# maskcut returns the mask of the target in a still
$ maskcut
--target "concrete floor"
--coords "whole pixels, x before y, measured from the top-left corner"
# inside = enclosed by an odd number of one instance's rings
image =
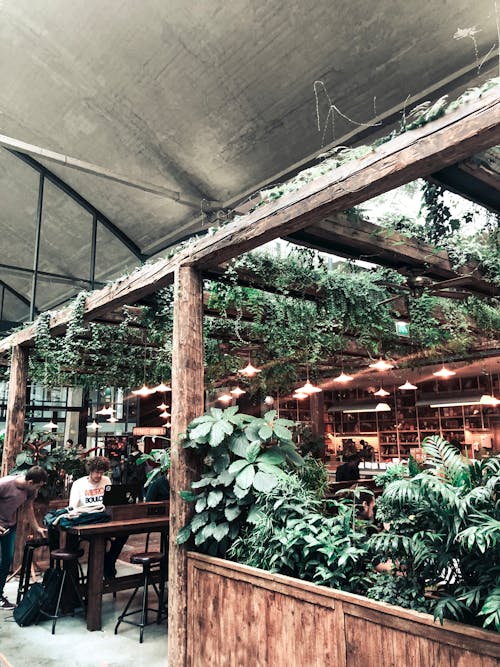
[[[15,622],[11,612],[0,611],[0,667],[122,667],[130,665],[137,667],[167,667],[167,634],[166,619],[159,625],[153,623],[145,628],[143,644],[139,644],[139,628],[123,623],[119,626],[118,634],[114,636],[114,628],[118,616],[124,608],[131,591],[118,592],[115,600],[111,593],[103,596],[103,627],[101,631],[89,632],[81,612],[73,616],[61,617],[57,622],[55,635],[51,634],[52,623],[50,619],[43,620],[37,625],[21,628]],[[118,574],[126,574],[138,568],[128,563],[127,544],[122,554],[125,560],[117,562]],[[16,601],[18,583],[17,578],[7,583],[5,593],[10,601]],[[156,606],[152,595],[150,599],[151,607]]]

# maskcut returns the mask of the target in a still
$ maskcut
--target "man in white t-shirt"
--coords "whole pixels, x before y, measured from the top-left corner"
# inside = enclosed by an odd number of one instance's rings
[[[98,456],[89,459],[86,464],[88,475],[73,482],[70,493],[69,506],[73,508],[81,506],[88,506],[89,510],[93,504],[102,504],[105,488],[106,486],[111,484],[111,480],[104,473],[110,469],[110,462],[106,457]],[[110,549],[106,552],[104,562],[104,575],[106,579],[113,578],[116,574],[116,562],[129,536],[117,536],[111,540]]]

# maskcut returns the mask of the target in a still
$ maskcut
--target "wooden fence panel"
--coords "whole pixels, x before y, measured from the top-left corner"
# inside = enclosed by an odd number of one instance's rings
[[[191,667],[472,667],[496,667],[500,653],[500,639],[497,634],[455,623],[446,623],[443,628],[428,615],[369,600],[365,598],[219,559],[192,553],[188,555],[188,617],[187,664]]]

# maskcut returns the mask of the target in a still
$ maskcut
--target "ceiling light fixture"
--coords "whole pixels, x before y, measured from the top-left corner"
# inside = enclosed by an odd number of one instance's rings
[[[167,392],[172,391],[171,387],[167,385],[166,385],[162,382],[156,386],[153,389],[152,387],[152,392]]]
[[[157,406],[157,410],[158,409],[162,411],[168,410],[169,406],[167,406],[163,401],[161,404]]]
[[[352,381],[355,379],[351,376],[346,374],[342,371],[341,374],[333,379],[334,382],[343,383],[347,383]]]
[[[231,390],[230,389],[230,393],[238,398],[242,395],[246,393],[247,392],[243,390],[238,386]]]
[[[381,358],[376,362],[374,363],[369,365],[369,367],[375,369],[373,370],[382,371],[386,371],[392,369],[394,366]]]
[[[117,418],[112,415],[106,421],[111,423],[115,423],[119,421]]]
[[[43,429],[46,430],[50,430],[57,429],[57,424],[52,421],[52,418],[48,423],[43,426]]]
[[[309,395],[307,393],[299,391],[295,391],[297,392],[293,393],[292,397],[298,400],[302,400],[303,399],[308,398]]]
[[[451,407],[472,406],[480,404],[480,400],[456,400],[458,401],[443,402],[435,403],[431,403],[429,406],[430,408]]]
[[[305,384],[297,389],[297,392],[304,393],[307,395],[320,392],[323,391],[319,387],[312,385],[308,380]]]
[[[243,369],[240,370],[239,373],[247,377],[254,377],[257,373],[261,372],[261,369],[259,369],[253,366],[250,361],[249,361],[248,365]]]
[[[494,395],[484,394],[480,397],[480,404],[483,405],[495,407],[500,404],[500,400],[495,397]]]
[[[224,403],[228,403],[232,401],[233,398],[234,397],[229,394],[223,394],[219,396],[218,396],[216,400]]]
[[[95,419],[91,422],[93,423],[88,424],[86,428],[89,430],[95,430],[99,428],[99,424],[97,423]]]
[[[433,375],[439,378],[446,379],[451,377],[456,374],[456,372],[446,368],[443,363],[442,368],[438,371],[434,372]]]
[[[159,415],[160,418],[167,419],[171,416],[166,410]]]
[[[412,384],[407,380],[404,384],[398,387],[401,390],[415,390],[419,388],[417,386]]]
[[[135,396],[145,397],[154,393],[154,390],[150,388],[145,384],[143,384],[143,385],[140,389],[136,390],[132,390],[132,394],[137,395]]]
[[[381,402],[377,404],[375,408],[375,412],[387,411],[391,411],[391,409],[390,405],[384,402]]]
[[[375,396],[384,397],[389,396],[390,394],[390,392],[388,392],[384,389],[381,386],[380,389],[374,393]]]

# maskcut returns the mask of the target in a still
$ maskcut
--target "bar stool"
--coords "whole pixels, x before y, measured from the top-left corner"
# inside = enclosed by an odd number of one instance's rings
[[[130,563],[142,565],[143,570],[142,574],[143,576],[142,581],[135,589],[129,599],[122,614],[118,618],[114,633],[117,634],[119,625],[123,622],[140,627],[140,644],[143,640],[144,627],[148,624],[148,611],[156,613],[157,617],[157,623],[159,624],[165,611],[163,600],[165,584],[165,578],[162,566],[164,559],[164,553],[160,552],[144,552],[133,554],[130,558]],[[133,611],[128,611],[131,604],[134,599],[137,592],[142,585],[143,587],[142,604],[141,608]],[[149,583],[151,583],[158,599],[158,608],[148,608],[148,591]],[[151,565],[159,564],[161,569],[160,582],[159,589],[156,585],[151,576]],[[126,617],[140,613],[140,622],[126,620]]]
[[[85,606],[79,588],[79,583],[80,575],[77,581],[71,569],[70,563],[73,563],[78,566],[80,572],[82,570],[78,560],[83,554],[83,548],[76,551],[70,551],[63,549],[55,549],[50,552],[50,562],[51,566],[62,571],[61,581],[57,595],[57,603],[53,614],[42,610],[41,614],[53,620],[52,627],[52,634],[55,634],[55,627],[58,618],[64,614],[60,613],[61,602],[66,580],[69,580],[83,610],[85,610]]]
[[[30,538],[32,539],[27,539],[24,547],[22,563],[19,572],[19,583],[16,604],[17,606],[27,592],[30,585],[31,576],[34,575],[33,558],[35,550],[49,545],[49,540],[45,538]]]

